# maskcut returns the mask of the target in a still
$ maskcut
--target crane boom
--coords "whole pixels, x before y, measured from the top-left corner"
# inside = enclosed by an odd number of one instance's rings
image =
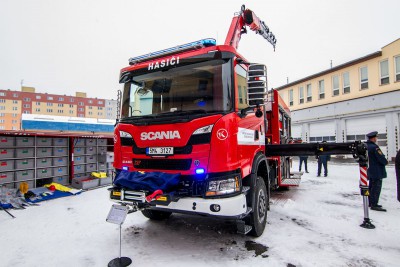
[[[233,19],[225,41],[225,45],[233,46],[236,50],[238,48],[239,42],[242,34],[247,33],[246,26],[248,26],[251,30],[264,37],[267,41],[271,43],[275,50],[276,43],[277,41],[274,35],[264,21],[260,20],[252,10],[246,9],[244,5],[242,5],[240,13],[236,13]]]

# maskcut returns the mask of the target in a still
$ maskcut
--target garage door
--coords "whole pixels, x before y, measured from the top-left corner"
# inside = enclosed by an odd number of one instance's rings
[[[299,125],[292,125],[291,134],[291,136],[295,139],[301,139],[302,137],[302,126],[298,124]]]
[[[309,134],[310,138],[310,142],[317,142],[326,141],[335,142],[336,140],[335,135],[335,122],[333,121],[328,121],[324,122],[312,123],[310,125],[310,132]]]
[[[346,140],[349,142],[357,140],[366,140],[365,134],[374,131],[378,131],[378,144],[385,155],[387,156],[387,143],[386,124],[386,120],[384,116],[374,116],[372,117],[366,117],[346,120]]]

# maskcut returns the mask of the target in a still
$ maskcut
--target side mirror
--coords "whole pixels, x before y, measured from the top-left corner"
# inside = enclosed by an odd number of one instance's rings
[[[247,84],[248,88],[247,93],[247,102],[248,106],[253,107],[264,105],[268,98],[267,94],[267,70],[265,65],[261,64],[250,64],[249,66],[247,80]]]

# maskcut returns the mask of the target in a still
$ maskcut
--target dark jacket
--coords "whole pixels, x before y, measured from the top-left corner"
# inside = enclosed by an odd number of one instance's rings
[[[368,179],[372,180],[375,179],[379,179],[386,178],[387,176],[386,170],[385,166],[389,163],[388,162],[378,145],[377,145],[373,142],[369,140],[366,142],[368,149],[368,151],[369,165],[367,173],[368,175]]]
[[[317,156],[318,160],[319,161],[323,163],[327,163],[327,161],[330,161],[331,157],[329,154],[325,154],[323,155],[319,155]]]

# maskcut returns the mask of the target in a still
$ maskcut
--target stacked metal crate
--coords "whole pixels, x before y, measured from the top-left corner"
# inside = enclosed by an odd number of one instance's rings
[[[0,136],[0,185],[10,188],[18,188],[20,183],[24,182],[28,183],[29,188],[33,188],[39,186],[52,182],[56,182],[62,184],[69,184],[69,179],[68,172],[69,168],[68,151],[68,138],[37,137],[35,136]]]

